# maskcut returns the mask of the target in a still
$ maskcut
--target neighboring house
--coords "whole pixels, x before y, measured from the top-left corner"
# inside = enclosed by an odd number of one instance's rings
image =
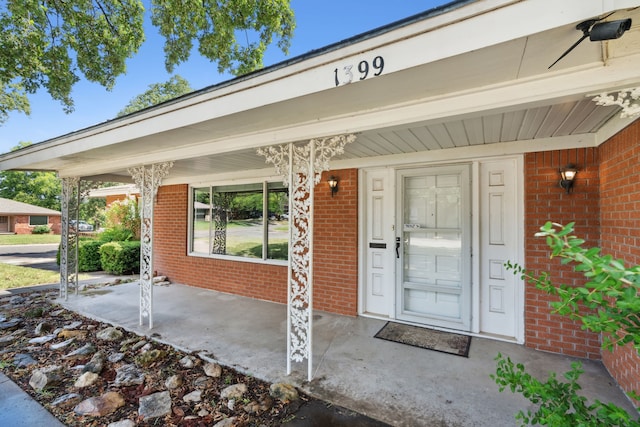
[[[119,185],[108,187],[95,188],[89,191],[88,198],[104,198],[106,201],[106,206],[109,207],[114,201],[121,200],[132,197],[139,198],[140,192],[136,186],[132,184],[128,184],[124,185]]]
[[[580,283],[583,277],[549,259],[545,242],[533,236],[545,221],[576,222],[576,231],[587,243],[631,264],[640,264],[640,175],[640,122],[635,119],[640,82],[640,1],[479,0],[459,1],[261,70],[132,114],[0,156],[0,169],[57,170],[69,195],[79,180],[135,182],[142,194],[144,227],[154,227],[143,235],[141,318],[152,318],[150,276],[154,270],[180,283],[289,304],[289,361],[309,359],[311,308],[352,316],[371,316],[524,344],[535,349],[602,360],[624,389],[640,390],[640,360],[631,345],[612,353],[600,351],[600,337],[549,311],[549,298],[503,268],[507,259],[531,269],[551,271],[555,282]],[[560,187],[560,171],[571,165],[578,171],[572,189]],[[554,66],[548,67],[585,33],[593,33]],[[321,174],[312,192],[308,180],[310,167]],[[329,188],[328,177],[337,178],[337,192]],[[601,103],[594,102],[597,94],[610,94]]]
[[[25,234],[31,234],[33,229],[37,226],[45,225],[49,227],[54,234],[60,234],[61,230],[61,212],[25,203],[19,202],[4,198],[0,198],[0,233]]]

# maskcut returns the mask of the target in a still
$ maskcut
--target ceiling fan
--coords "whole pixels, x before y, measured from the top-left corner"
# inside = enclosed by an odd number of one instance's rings
[[[551,68],[580,44],[584,40],[589,37],[591,41],[602,41],[620,38],[626,31],[630,29],[632,22],[631,18],[606,22],[600,22],[615,13],[613,12],[599,19],[590,19],[582,22],[576,25],[576,29],[582,31],[583,36],[568,49],[553,63],[547,69]]]

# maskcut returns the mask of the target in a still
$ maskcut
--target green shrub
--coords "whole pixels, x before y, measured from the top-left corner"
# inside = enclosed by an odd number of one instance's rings
[[[126,241],[137,240],[134,232],[126,228],[118,226],[112,227],[105,230],[99,234],[99,239],[104,243],[108,242],[121,241]]]
[[[51,232],[51,230],[49,226],[45,225],[37,225],[39,226],[35,226],[32,230],[32,234],[47,234]]]
[[[100,241],[91,239],[93,240],[81,240],[80,242],[78,258],[78,270],[82,272],[102,271],[100,252],[99,253],[100,246],[104,243]]]
[[[552,284],[549,273],[543,272],[538,275],[517,264],[507,262],[506,266],[538,289],[558,299],[550,303],[553,312],[582,323],[582,329],[598,333],[602,336],[602,348],[612,351],[616,347],[631,344],[636,353],[640,352],[640,298],[640,265],[625,267],[623,260],[614,259],[611,255],[600,255],[600,248],[583,248],[584,240],[573,235],[574,223],[564,225],[547,222],[535,236],[545,238],[553,257],[559,258],[562,264],[571,264],[575,271],[584,274],[584,283],[572,286],[565,284]],[[520,425],[577,426],[611,426],[640,427],[640,419],[637,412],[632,416],[623,409],[612,403],[594,402],[589,404],[586,398],[578,393],[582,389],[577,381],[583,372],[581,362],[573,362],[570,371],[564,373],[565,382],[558,379],[555,373],[551,373],[547,381],[541,381],[528,374],[523,364],[513,362],[510,358],[498,354],[496,375],[491,375],[501,391],[509,389],[513,392],[520,393],[532,403],[534,409],[520,410],[516,416]],[[633,391],[628,394],[635,400],[640,400],[637,392]]]
[[[140,241],[125,241],[123,242],[109,242],[102,245],[99,250],[102,269],[107,272],[113,274],[138,273],[140,268]]]

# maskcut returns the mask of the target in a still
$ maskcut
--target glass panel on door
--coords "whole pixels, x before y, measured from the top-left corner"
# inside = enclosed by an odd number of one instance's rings
[[[468,168],[464,166],[451,168],[436,168],[401,172],[403,188],[402,236],[403,246],[400,293],[400,311],[397,316],[403,319],[440,326],[464,329],[468,328],[470,307],[468,302],[469,297],[467,246],[468,208],[465,198],[469,196],[464,188],[468,179]]]

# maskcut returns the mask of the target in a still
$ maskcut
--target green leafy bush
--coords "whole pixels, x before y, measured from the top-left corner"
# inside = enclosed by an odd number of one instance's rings
[[[49,226],[45,225],[37,225],[39,226],[35,226],[32,230],[32,234],[47,234],[51,232],[51,230]]]
[[[93,239],[91,240],[81,240],[80,243],[78,257],[78,270],[81,272],[89,272],[102,270],[99,248],[104,243]]]
[[[99,234],[99,240],[103,243],[117,241],[126,241],[137,240],[135,234],[130,230],[126,228],[118,226],[114,226],[116,227],[106,229]]]
[[[100,246],[105,242],[90,238],[80,238],[80,245],[78,251],[78,272],[84,272],[101,271],[102,269],[99,250]],[[61,249],[61,245],[59,245],[57,254],[56,255],[56,261],[58,265],[60,265]],[[69,248],[72,250],[73,246]]]
[[[107,272],[113,274],[138,273],[140,268],[140,241],[129,241],[127,242],[109,242],[102,245],[99,250],[102,269]]]
[[[104,213],[106,224],[106,228],[116,235],[107,238],[111,241],[122,241],[139,239],[140,235],[140,214],[137,199],[133,198],[126,198],[126,199],[114,201],[106,208]]]
[[[636,351],[640,351],[640,266],[625,267],[624,262],[609,255],[600,255],[600,248],[583,248],[584,241],[572,235],[574,223],[563,225],[547,222],[535,236],[545,238],[552,252],[551,256],[560,258],[562,264],[572,264],[575,271],[584,274],[585,283],[575,286],[552,284],[548,273],[544,272],[537,276],[517,264],[507,263],[508,267],[525,280],[550,295],[556,296],[558,300],[550,303],[554,313],[566,316],[582,323],[582,329],[603,334],[602,348],[612,351],[616,346],[633,345]],[[586,398],[578,394],[581,388],[577,382],[583,371],[579,362],[572,363],[572,369],[564,374],[569,383],[558,381],[555,372],[551,374],[546,382],[539,381],[526,372],[524,365],[515,363],[509,358],[498,354],[496,375],[491,375],[502,391],[507,388],[514,392],[520,393],[537,407],[536,411],[520,411],[516,416],[522,425],[537,424],[561,427],[568,426],[640,426],[640,419],[635,420],[623,409],[611,403],[595,402],[589,405]],[[630,396],[637,400],[639,396],[631,391]]]

